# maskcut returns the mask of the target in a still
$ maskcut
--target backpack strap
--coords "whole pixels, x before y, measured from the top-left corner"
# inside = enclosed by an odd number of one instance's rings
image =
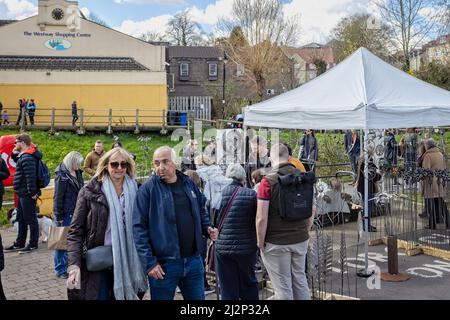
[[[237,187],[234,191],[227,204],[223,212],[220,220],[218,226],[218,231],[220,232],[223,226],[224,222],[225,219],[229,211],[229,210],[237,195],[241,189],[241,187]]]

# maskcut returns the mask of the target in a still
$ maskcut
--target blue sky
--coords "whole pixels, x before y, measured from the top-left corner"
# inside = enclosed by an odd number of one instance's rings
[[[171,16],[177,12],[184,10],[189,10],[191,17],[202,25],[203,29],[208,33],[213,31],[215,25],[219,19],[230,15],[233,0],[88,0],[79,0],[79,7],[87,14],[93,12],[102,19],[110,26],[118,30],[134,36],[138,36],[148,31],[164,34],[167,23]],[[303,44],[310,42],[324,42],[328,40],[329,33],[341,18],[357,12],[366,12],[373,13],[374,9],[370,5],[370,0],[283,0],[285,14],[289,16],[295,16],[299,18],[301,29],[296,43]],[[37,13],[37,0],[0,0],[0,19],[21,19]]]

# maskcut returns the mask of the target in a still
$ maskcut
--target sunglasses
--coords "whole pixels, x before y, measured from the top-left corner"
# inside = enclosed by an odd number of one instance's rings
[[[122,162],[110,162],[109,164],[112,168],[117,169],[118,169],[120,165],[121,168],[128,168],[128,163],[124,161]]]
[[[21,143],[23,141],[19,140],[17,140],[16,139],[15,144]]]

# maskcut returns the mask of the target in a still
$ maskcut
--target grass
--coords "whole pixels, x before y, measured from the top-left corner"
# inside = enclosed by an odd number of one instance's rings
[[[52,135],[45,131],[31,131],[27,133],[32,137],[33,143],[36,144],[43,154],[43,159],[52,173],[53,178],[56,167],[62,162],[65,155],[71,151],[79,151],[84,157],[92,150],[96,140],[103,140],[105,151],[109,151],[114,141],[112,136],[104,134],[87,134],[82,136],[69,132],[62,132]],[[170,136],[162,136],[155,134],[136,135],[129,133],[118,133],[117,136],[124,147],[131,153],[137,155],[137,164],[142,166],[144,162],[148,166],[149,161],[145,161],[144,144],[137,139],[140,137],[150,137],[149,150],[150,162],[154,151],[158,147],[165,145],[174,146],[179,142],[170,141]],[[0,130],[0,135],[16,135],[18,131],[12,130]]]

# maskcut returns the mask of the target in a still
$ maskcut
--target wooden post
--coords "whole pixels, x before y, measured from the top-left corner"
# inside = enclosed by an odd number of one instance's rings
[[[50,134],[53,135],[55,134],[55,108],[52,108],[51,119],[51,123]]]
[[[136,125],[135,129],[134,134],[138,134],[140,133],[139,126],[139,109],[136,109]]]
[[[388,273],[392,275],[394,275],[398,274],[398,254],[397,241],[397,237],[395,236],[388,236]]]
[[[84,123],[84,108],[80,108],[80,127],[78,131],[79,136],[80,135],[84,135],[85,134]]]
[[[108,125],[107,134],[110,135],[113,133],[112,128],[112,110],[110,107],[109,111],[108,120]]]
[[[21,114],[22,114],[20,126],[20,132],[24,132],[25,130],[25,115],[26,117],[25,111],[25,107],[23,108],[21,108]]]
[[[164,108],[162,111],[162,128],[160,132],[162,135],[166,135],[167,134],[166,123],[166,111]]]

